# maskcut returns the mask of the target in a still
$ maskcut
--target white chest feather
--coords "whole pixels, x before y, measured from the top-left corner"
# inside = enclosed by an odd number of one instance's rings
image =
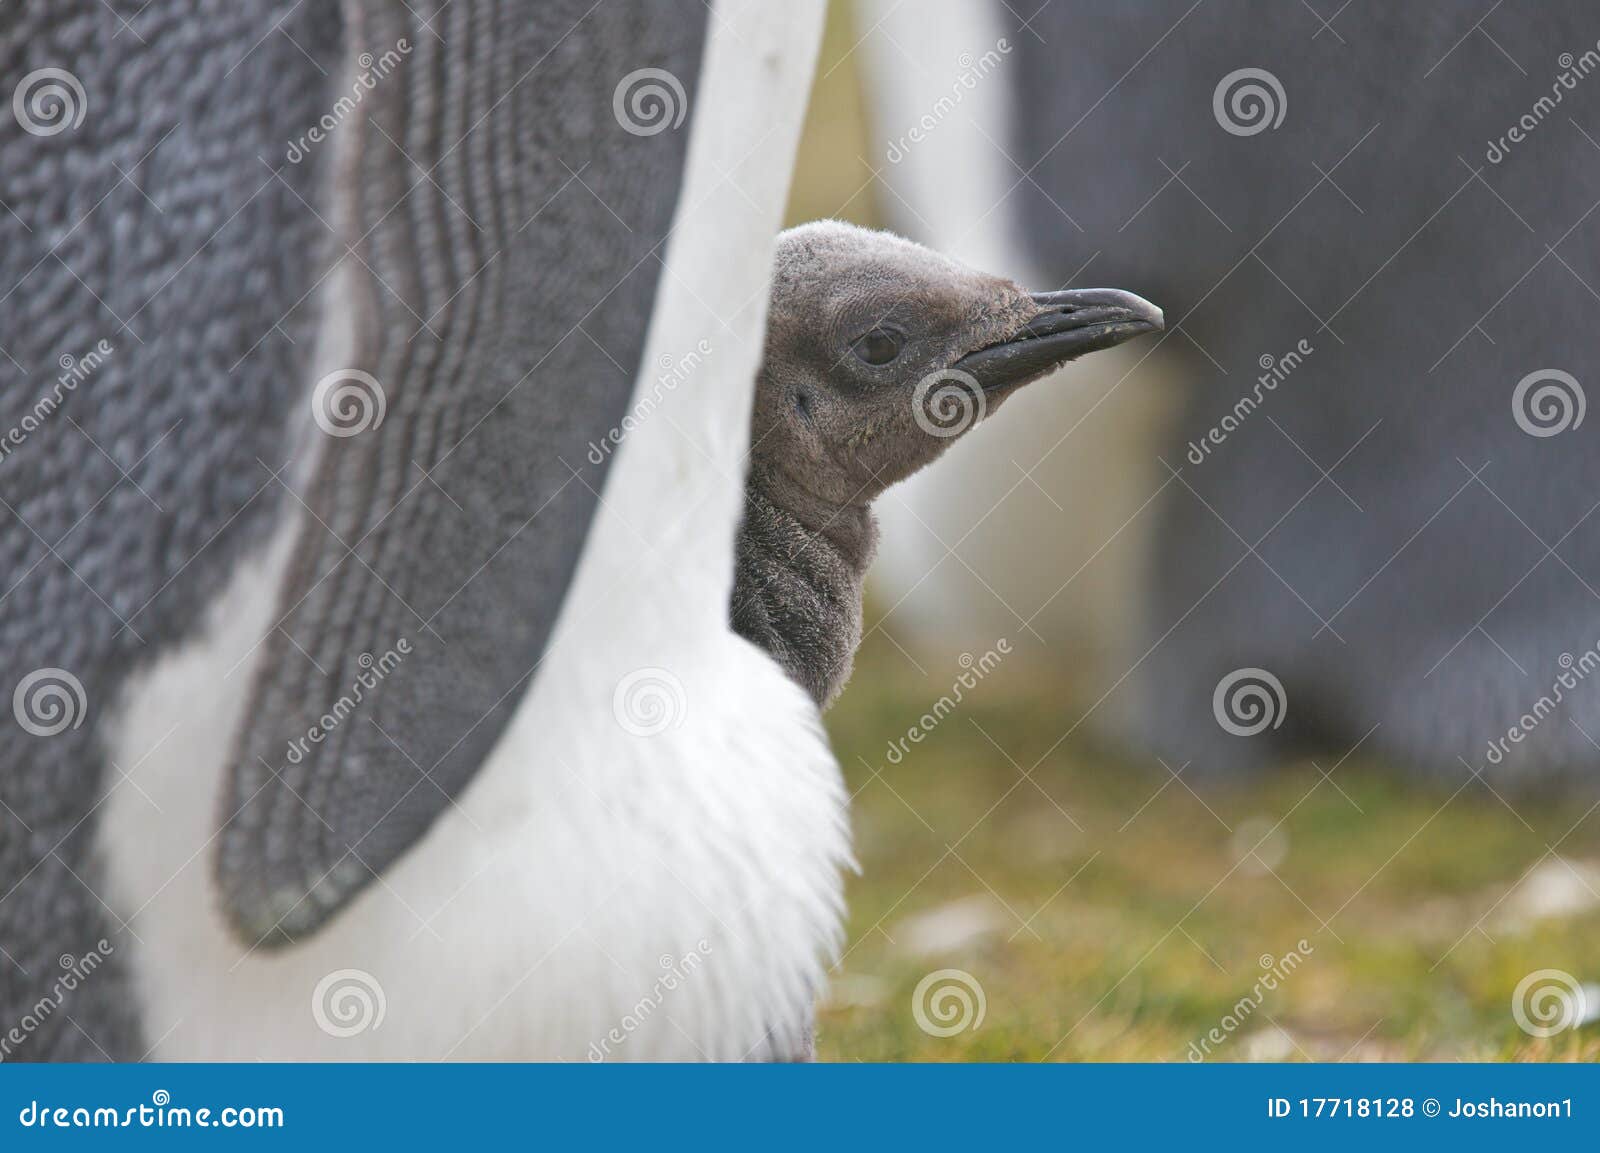
[[[672,642],[669,656],[647,636],[602,637],[603,621],[572,619],[507,733],[470,788],[417,847],[317,936],[290,949],[250,951],[229,934],[214,906],[209,849],[216,826],[224,756],[249,684],[250,662],[222,677],[271,624],[270,582],[286,551],[280,546],[241,572],[201,642],[151,671],[130,697],[112,754],[130,775],[105,804],[102,841],[117,912],[131,922],[138,985],[156,1055],[187,1059],[433,1059],[736,1058],[794,1051],[837,939],[842,909],[840,871],[849,855],[842,786],[809,702],[766,657],[729,634],[710,636],[695,651]],[[626,640],[644,674],[589,658]]]

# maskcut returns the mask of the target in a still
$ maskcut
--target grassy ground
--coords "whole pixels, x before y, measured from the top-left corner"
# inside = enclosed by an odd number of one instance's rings
[[[1212,1028],[1220,1029],[1206,1059],[1600,1059],[1600,1021],[1538,1039],[1518,1028],[1511,1011],[1514,989],[1534,969],[1558,968],[1588,983],[1589,1016],[1600,1014],[1600,809],[1567,835],[1584,808],[1515,801],[1515,813],[1478,783],[1457,794],[1407,786],[1382,766],[1348,761],[1327,779],[1307,764],[1231,792],[1199,785],[1199,796],[1160,767],[1126,764],[1075,740],[1049,748],[1079,714],[1044,670],[1004,667],[988,678],[897,766],[886,759],[888,742],[917,721],[950,678],[917,676],[881,632],[868,639],[849,690],[827,719],[850,784],[861,874],[851,885],[848,950],[821,1018],[818,1056],[836,1060],[1185,1060]],[[984,993],[982,1024],[942,1037],[919,1028],[912,1003],[919,980],[943,967],[962,970]],[[1293,950],[1301,961],[1230,1029],[1222,1021]]]

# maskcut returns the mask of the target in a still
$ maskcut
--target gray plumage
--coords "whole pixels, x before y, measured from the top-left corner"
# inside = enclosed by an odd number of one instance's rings
[[[613,105],[626,75],[648,67],[672,74],[692,104],[708,14],[697,4],[399,6],[378,1],[351,7],[350,51],[377,54],[406,37],[412,55],[364,99],[359,116],[344,124],[353,157],[352,185],[331,190],[335,209],[353,214],[340,237],[358,246],[357,343],[350,365],[373,374],[388,398],[383,422],[323,446],[281,602],[282,626],[268,638],[233,766],[216,866],[227,914],[247,944],[281,945],[315,930],[416,841],[478,770],[537,672],[612,459],[591,463],[582,449],[621,423],[645,338],[687,147],[687,132],[626,132]],[[296,759],[286,744],[402,637],[414,648],[364,703],[362,723],[340,725]],[[439,10],[447,28],[441,40],[419,25]]]
[[[707,16],[700,4],[316,3],[269,0],[160,0],[147,4],[59,0],[1,7],[0,239],[0,641],[7,658],[6,700],[31,672],[65,673],[83,687],[71,724],[44,736],[7,716],[0,737],[0,1022],[26,1028],[5,1059],[138,1059],[147,1047],[125,961],[129,936],[105,915],[92,848],[101,799],[121,782],[105,769],[101,728],[133,671],[187,637],[237,565],[289,511],[302,520],[278,629],[266,639],[216,846],[224,908],[251,945],[311,930],[406,848],[472,775],[535,673],[604,478],[581,449],[621,419],[648,323],[688,132],[625,133],[612,106],[619,79],[642,66],[669,68],[692,99]],[[326,273],[342,260],[355,270],[357,346],[348,367],[372,373],[386,394],[385,420],[357,436],[327,439],[302,507],[284,491],[312,416],[311,360]],[[371,723],[347,725],[295,765],[285,747],[367,667],[360,661],[405,637],[415,652],[368,702]],[[13,112],[13,91],[46,68],[68,72],[84,93],[57,130],[31,134]],[[317,146],[284,156],[349,93],[351,62],[392,53],[403,38],[411,50]],[[42,1011],[65,956],[81,957],[106,939],[112,954],[61,1006]],[[353,132],[362,135],[352,172],[332,172],[334,154]],[[57,382],[105,341],[112,347],[68,387]]]
[[[321,158],[296,166],[282,164],[283,144],[326,110],[319,68],[335,70],[338,14],[321,4],[209,2],[151,4],[126,32],[97,0],[0,8],[0,202],[0,430],[9,434],[0,470],[0,649],[5,653],[4,715],[0,728],[0,1017],[6,1030],[34,1021],[19,1044],[7,1037],[7,1060],[137,1058],[145,1051],[125,962],[128,940],[96,895],[105,885],[91,852],[99,800],[107,786],[99,728],[131,671],[187,634],[241,552],[269,526],[285,500],[271,473],[286,460],[287,414],[304,384],[312,317],[301,301],[318,277],[321,226],[299,201],[315,199]],[[65,69],[83,86],[52,135],[34,135],[14,115],[14,91],[39,69]],[[56,669],[82,684],[82,706],[57,698],[78,722],[46,736],[22,726],[30,704],[13,696],[25,676]],[[38,1008],[63,970],[57,959],[90,954],[104,937],[113,952],[63,1007]]]
[[[731,619],[735,632],[766,650],[823,709],[830,705],[847,682],[862,635],[863,582],[877,543],[877,524],[869,508],[798,499],[786,507],[772,493],[791,489],[783,478],[764,472],[747,484],[745,511],[736,545],[736,567]]]
[[[1012,156],[1033,178],[1018,189],[1031,246],[1050,271],[1065,276],[1095,253],[1097,273],[1151,284],[1220,370],[1183,339],[1166,339],[1191,383],[1162,458],[1182,475],[1161,493],[1139,666],[1104,706],[1126,716],[1128,734],[1175,764],[1222,771],[1278,762],[1296,748],[1376,757],[1461,781],[1474,768],[1512,785],[1568,774],[1594,780],[1600,724],[1600,679],[1590,676],[1496,766],[1487,749],[1550,694],[1566,665],[1600,641],[1600,465],[1594,416],[1556,436],[1528,436],[1513,411],[1518,382],[1542,368],[1566,371],[1595,399],[1600,277],[1600,95],[1592,4],[1511,2],[1478,19],[1449,4],[1349,4],[1323,16],[1270,3],[1102,5],[1055,0],[1012,34],[1018,109]],[[1241,739],[1213,717],[1213,691],[1224,674],[1252,665],[1273,672],[1287,692],[1283,726]],[[1255,390],[1262,356],[1281,358],[1304,338],[1315,348],[1224,441],[1194,460],[1189,449]],[[1271,72],[1283,93],[1249,115],[1248,98],[1230,114],[1249,135],[1226,131],[1213,98],[1231,73],[1246,66]],[[1064,205],[1083,230],[1056,228]]]
[[[1036,295],[1003,278],[980,273],[898,237],[827,220],[791,230],[778,238],[766,340],[753,413],[745,514],[739,530],[731,618],[735,632],[767,650],[822,708],[830,704],[848,680],[861,635],[863,582],[879,533],[870,505],[885,489],[929,464],[1022,386],[1076,355],[1115,344],[1159,326],[1160,312],[1138,298],[1108,290]]]

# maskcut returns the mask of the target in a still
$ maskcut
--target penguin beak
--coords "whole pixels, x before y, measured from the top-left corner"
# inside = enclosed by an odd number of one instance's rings
[[[971,374],[988,393],[1033,381],[1070,360],[1090,352],[1111,348],[1137,336],[1165,329],[1162,310],[1134,293],[1111,289],[1086,289],[1030,294],[1040,311],[1009,339],[965,355],[953,367]]]

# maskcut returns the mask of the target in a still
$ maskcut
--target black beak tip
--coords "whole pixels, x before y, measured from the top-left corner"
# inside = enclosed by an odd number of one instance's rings
[[[1165,330],[1163,310],[1136,294],[1116,289],[1079,289],[1029,295],[1039,311],[1010,339],[965,355],[954,366],[972,375],[987,392],[1009,389],[1041,377],[1066,362],[1095,351],[1110,348],[1142,335]]]
[[[1084,289],[1030,294],[1032,301],[1045,312],[1041,318],[1056,314],[1066,320],[1077,318],[1080,326],[1095,323],[1135,324],[1150,332],[1164,331],[1164,312],[1150,301],[1134,293],[1116,289]]]

